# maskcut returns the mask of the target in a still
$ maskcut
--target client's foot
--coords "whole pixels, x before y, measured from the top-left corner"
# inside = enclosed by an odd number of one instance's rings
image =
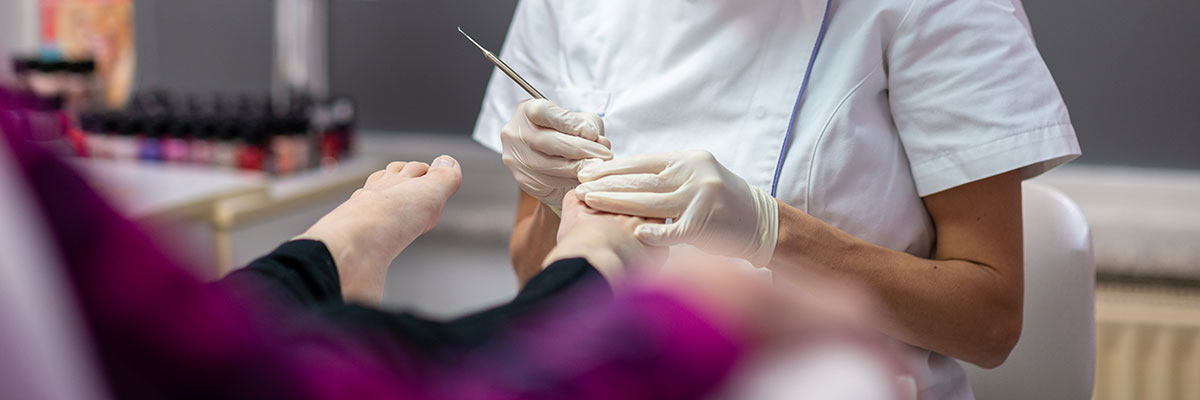
[[[461,186],[461,170],[457,161],[448,156],[440,156],[431,165],[420,162],[395,162],[369,176],[363,188],[358,190],[347,200],[321,219],[297,239],[321,240],[328,248],[336,261],[344,297],[348,300],[378,304],[382,297],[387,268],[395,257],[415,239],[435,226],[447,201]]]

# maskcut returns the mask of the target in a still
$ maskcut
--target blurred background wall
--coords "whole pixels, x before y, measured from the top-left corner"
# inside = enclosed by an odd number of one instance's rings
[[[36,18],[2,18],[0,22],[0,60],[8,60],[10,54],[26,49],[35,48],[38,43],[37,39],[38,23]],[[0,2],[0,16],[36,15],[37,5],[33,0],[6,0]],[[9,79],[12,71],[6,67],[0,67],[0,82]]]
[[[1200,2],[1172,0],[1053,0],[1025,2],[1038,44],[1065,97],[1084,150],[1080,163],[1200,169],[1200,64]],[[360,102],[362,127],[373,130],[461,134],[470,133],[491,67],[454,32],[460,24],[488,47],[499,49],[517,0],[461,0],[439,1],[391,0],[330,0],[332,92],[352,95]],[[182,90],[266,92],[270,83],[272,0],[136,0],[140,87],[156,86]]]

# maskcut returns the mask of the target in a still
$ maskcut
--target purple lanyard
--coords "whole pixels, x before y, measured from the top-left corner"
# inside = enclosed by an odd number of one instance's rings
[[[797,96],[792,115],[787,128],[773,178],[770,193],[772,197],[776,196],[777,189],[783,167],[793,135],[795,124],[817,56],[822,43],[827,27],[832,0],[827,0],[824,14],[818,36],[814,45],[802,84],[801,88]]]

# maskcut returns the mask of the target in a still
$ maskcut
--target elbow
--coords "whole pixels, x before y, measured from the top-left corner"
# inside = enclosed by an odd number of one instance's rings
[[[989,327],[988,331],[981,337],[985,340],[977,341],[979,345],[973,353],[971,359],[963,359],[984,369],[993,369],[1000,366],[1005,362],[1020,339],[1022,328],[1022,316],[1018,308],[1018,311],[997,319],[996,323]]]

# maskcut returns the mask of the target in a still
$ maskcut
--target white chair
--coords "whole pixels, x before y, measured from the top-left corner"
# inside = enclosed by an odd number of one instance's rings
[[[1095,271],[1089,227],[1081,211],[1069,198],[1051,187],[1034,182],[1025,182],[1023,186],[1024,258],[1025,284],[1023,330],[1020,340],[1004,364],[994,370],[984,370],[963,362],[977,398],[981,400],[1020,399],[1091,399],[1093,387],[1095,352],[1095,326],[1094,305]]]

